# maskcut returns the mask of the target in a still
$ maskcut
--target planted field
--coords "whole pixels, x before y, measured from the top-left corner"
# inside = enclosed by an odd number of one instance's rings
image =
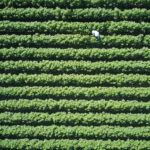
[[[0,100],[0,150],[150,150],[150,0],[95,0],[65,0],[61,1],[55,0],[1,0],[0,3]],[[98,40],[91,34],[92,30],[98,30],[100,33],[100,40]]]

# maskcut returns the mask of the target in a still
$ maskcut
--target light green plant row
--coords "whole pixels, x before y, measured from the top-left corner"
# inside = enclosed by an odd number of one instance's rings
[[[22,125],[24,126],[17,125],[15,126],[0,126],[0,134],[1,138],[21,138],[40,139],[77,139],[81,138],[86,139],[101,139],[105,140],[109,139],[116,140],[120,139],[123,140],[131,139],[138,140],[149,140],[150,138],[150,127],[128,127],[108,126],[104,126],[94,127],[92,126],[88,127],[82,126],[76,126],[72,127],[68,126],[58,126],[54,125],[50,126],[28,126]]]
[[[71,74],[90,74],[109,73],[114,74],[121,73],[125,73],[129,74],[130,73],[135,74],[139,73],[140,74],[150,74],[150,61],[113,61],[109,62],[103,61],[96,62],[84,61],[50,61],[46,60],[40,61],[23,61],[19,60],[21,61],[0,61],[0,72],[3,73],[16,73],[14,74],[23,73],[30,73],[28,74],[37,73],[41,73],[58,74],[62,74],[66,73]]]
[[[130,101],[128,100],[114,101],[116,100],[102,100],[104,99],[96,100],[89,100],[91,101],[83,100],[68,100],[62,99],[58,101],[59,100],[49,99],[42,100],[40,99],[34,99],[30,100],[26,99],[20,99],[16,100],[14,99],[11,99],[7,100],[1,100],[0,103],[0,111],[3,112],[7,111],[14,112],[33,112],[31,111],[40,112],[46,112],[50,113],[59,112],[78,112],[83,113],[94,112],[92,113],[100,112],[119,113],[150,113],[150,102],[139,102],[135,100]]]
[[[129,74],[130,75],[124,74],[115,74],[117,75],[109,74],[100,74],[96,75],[72,74],[54,75],[50,74],[31,74],[33,75],[25,74],[17,74],[19,75],[13,74],[0,74],[0,85],[3,86],[26,86],[24,85],[33,86],[77,86],[81,86],[85,87],[92,86],[114,86],[118,87],[123,86],[130,87],[149,86],[150,88],[150,77],[149,75]]]
[[[117,8],[113,9],[97,8],[76,9],[62,9],[58,8],[54,9],[42,8],[16,8],[5,8],[0,10],[0,16],[1,20],[21,21],[43,21],[56,20],[61,21],[59,20],[66,21],[80,21],[87,22],[94,21],[98,22],[109,21],[134,21],[139,22],[143,21],[148,22],[150,21],[150,10],[146,9],[138,9],[138,8],[123,10]]]
[[[26,48],[21,47],[17,48],[11,48],[7,49],[7,48],[0,49],[0,59],[3,60],[39,60],[84,60],[97,61],[101,61],[108,60],[106,61],[121,60],[141,60],[145,61],[146,60],[150,60],[150,50],[149,48],[135,49],[132,48],[122,49],[113,48],[109,49],[74,49],[70,48],[66,49],[48,48],[46,49],[42,48],[36,49],[38,48]]]
[[[120,100],[124,99],[131,100],[143,100],[148,101],[150,96],[150,88],[140,87],[141,88],[127,87],[117,87],[119,88],[113,87],[91,87],[87,88],[83,87],[69,87],[65,86],[61,87],[35,86],[31,87],[27,86],[22,86],[24,87],[0,87],[0,97],[1,99],[10,98],[31,98],[29,99],[38,98],[45,99],[49,98],[64,99],[107,99],[115,99]]]
[[[144,23],[146,22],[138,23],[126,21],[116,22],[108,22],[110,21],[98,23],[96,22],[68,22],[58,21],[38,22],[18,22],[4,21],[0,21],[0,33],[3,34],[33,34],[37,33],[54,34],[91,34],[91,31],[94,29],[98,30],[102,34],[106,35],[121,34],[129,34],[133,35],[144,34],[150,34],[150,23]]]
[[[113,8],[117,7],[120,8],[126,9],[133,8],[150,8],[150,2],[147,0],[112,0],[77,0],[71,1],[73,0],[20,0],[1,0],[0,3],[0,7],[46,7],[53,8],[57,7],[66,8],[79,8],[96,7]]]
[[[63,48],[110,48],[114,47],[119,48],[136,48],[149,47],[150,49],[150,35],[145,35],[147,36],[142,35],[134,36],[129,35],[125,35],[101,36],[101,40],[98,40],[94,37],[89,35],[82,35],[78,34],[74,35],[68,35],[64,34],[50,35],[39,34],[29,35],[16,35],[12,34],[14,35],[1,35],[0,38],[0,48],[6,48],[22,46],[25,47],[33,47],[38,48],[43,47],[48,48],[46,47]]]
[[[59,112],[50,114],[48,113],[41,113],[36,112],[24,113],[5,112],[3,112],[5,113],[0,113],[0,124],[3,125],[31,125],[35,126],[40,125],[47,125],[47,126],[55,124],[56,125],[61,125],[74,126],[78,125],[89,126],[111,125],[128,126],[136,126],[134,127],[143,126],[149,126],[150,124],[150,114],[141,114],[121,113],[116,114],[102,113],[73,113],[67,112],[69,113],[63,112]]]
[[[134,140],[129,140],[123,141],[125,140],[119,140],[113,141],[109,140],[105,141],[101,140],[86,140],[82,139],[76,140],[63,139],[59,140],[41,140],[35,139],[31,140],[27,139],[3,139],[5,140],[0,140],[0,148],[4,150],[4,149],[11,150],[17,149],[18,150],[22,150],[26,149],[31,150],[57,150],[55,149],[64,150],[75,150],[79,149],[86,150],[121,150],[130,150],[128,149],[137,150],[149,150],[150,141]]]

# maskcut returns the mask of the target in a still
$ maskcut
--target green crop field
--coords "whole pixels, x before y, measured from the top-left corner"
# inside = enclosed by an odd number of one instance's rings
[[[150,150],[150,0],[0,0],[0,150]],[[96,30],[100,32],[100,40],[97,40],[92,34],[92,30]]]

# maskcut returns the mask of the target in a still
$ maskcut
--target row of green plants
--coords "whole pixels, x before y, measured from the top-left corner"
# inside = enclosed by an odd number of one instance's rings
[[[16,139],[21,138],[40,139],[77,139],[81,138],[86,139],[101,139],[105,140],[109,139],[116,140],[120,139],[123,140],[131,139],[138,140],[149,140],[150,138],[150,133],[149,135],[150,129],[150,127],[126,127],[110,126],[104,125],[106,126],[100,126],[96,127],[92,126],[88,127],[84,126],[58,126],[54,125],[50,126],[28,126],[22,125],[24,126],[17,125],[15,126],[0,126],[0,137],[3,138],[12,138]]]
[[[0,112],[10,111],[11,112],[33,112],[31,111],[38,112],[47,112],[51,113],[58,112],[78,112],[83,113],[94,112],[92,113],[101,112],[118,113],[150,113],[150,102],[145,102],[133,100],[122,100],[118,101],[114,100],[106,100],[100,99],[99,101],[95,100],[89,100],[91,101],[85,100],[70,100],[60,99],[62,100],[47,99],[43,100],[39,99],[20,99],[16,100],[14,99],[10,99],[8,100],[1,100],[0,103]]]
[[[143,34],[150,34],[150,23],[146,23],[146,22],[139,23],[127,21],[115,22],[111,21],[96,23],[98,22],[68,22],[58,21],[38,22],[20,22],[4,21],[0,21],[0,33],[3,34],[32,34],[39,33],[44,34],[42,33],[49,34],[91,34],[91,31],[94,29],[98,30],[102,34],[106,35],[121,34],[130,34],[134,35]]]
[[[97,7],[114,8],[116,7],[124,9],[135,8],[150,8],[150,2],[147,0],[112,0],[107,1],[105,0],[73,0],[75,1],[69,0],[34,0],[10,0],[1,0],[0,2],[0,6],[1,8],[6,7],[46,7],[53,8],[57,7],[66,8],[83,8],[92,7],[96,8]]]
[[[1,99],[14,98],[31,98],[29,99],[38,98],[45,99],[49,98],[64,99],[62,98],[73,99],[98,99],[115,99],[120,100],[124,99],[131,100],[143,100],[148,101],[150,96],[150,87],[136,87],[138,88],[130,87],[75,87],[71,86],[69,87],[65,86],[61,87],[57,87],[39,86],[34,86],[30,87],[28,86],[24,86],[22,87],[0,87],[0,97]]]
[[[136,36],[128,35],[121,35],[105,36],[101,35],[101,40],[96,40],[96,38],[90,35],[82,35],[78,34],[72,35],[63,34],[49,35],[40,34],[28,35],[16,35],[14,34],[10,35],[4,34],[6,35],[1,35],[0,40],[0,48],[4,48],[17,47],[21,46],[24,47],[31,47],[38,48],[43,47],[48,48],[46,47],[63,48],[110,48],[114,47],[119,48],[136,48],[149,47],[150,49],[150,35],[140,35]]]
[[[149,74],[150,72],[150,61],[109,61],[111,62],[101,61],[94,62],[86,61],[50,61],[46,60],[40,61],[24,61],[21,60],[17,61],[0,61],[0,69],[1,73],[16,73],[14,74],[22,73],[26,73],[30,74],[35,73],[41,73],[60,74],[66,74],[64,73],[73,74],[92,74],[109,73],[113,74],[124,73],[131,74],[129,73],[135,74],[139,73],[140,74]]]
[[[133,87],[150,86],[150,76],[148,75],[132,74],[126,75],[128,74],[115,74],[117,75],[109,74],[102,74],[94,75],[74,74],[65,74],[61,75],[43,74],[17,74],[19,75],[13,74],[0,74],[0,85],[3,86],[21,86],[19,85],[26,86],[24,85],[33,86],[86,86],[84,87],[93,86],[118,86],[116,87],[122,86]]]
[[[30,139],[24,138],[26,139],[8,139],[0,140],[0,148],[4,150],[15,150],[13,149],[22,150],[26,149],[29,150],[70,150],[81,150],[79,149],[86,150],[127,150],[131,149],[134,150],[149,150],[150,141],[140,140],[119,140],[113,141],[109,140],[105,141],[101,140],[87,140],[83,139],[75,140],[65,139],[57,140],[51,139],[53,140],[46,140]]]
[[[16,8],[5,8],[0,10],[0,16],[1,20],[21,21],[46,21],[50,20],[75,21],[84,21],[88,22],[93,21],[99,22],[108,21],[134,21],[139,22],[143,21],[148,22],[150,21],[150,10],[146,9],[138,9],[138,8],[123,10],[117,8],[113,9],[97,8],[76,9],[62,9],[58,8],[54,9],[42,8]]]
[[[0,59],[3,60],[39,60],[81,60],[100,61],[104,61],[123,60],[144,60],[142,61],[150,60],[150,49],[145,47],[146,48],[136,49],[132,48],[120,49],[116,48],[104,49],[105,48],[101,49],[76,49],[70,48],[66,49],[54,48],[46,48],[48,49],[42,48],[27,48],[19,47],[17,48],[4,48],[0,49]]]
[[[35,112],[25,113],[3,112],[5,113],[0,113],[0,125],[31,125],[35,126],[42,125],[47,125],[47,126],[55,124],[56,125],[61,125],[74,126],[78,125],[82,126],[94,126],[107,125],[126,126],[132,126],[136,127],[141,126],[149,126],[150,122],[150,114],[141,114],[121,113],[117,114],[103,113],[81,113],[59,112],[50,114],[48,113]]]

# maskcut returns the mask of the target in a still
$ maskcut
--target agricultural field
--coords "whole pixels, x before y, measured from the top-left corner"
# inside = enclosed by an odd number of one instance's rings
[[[150,150],[150,0],[0,0],[0,150]],[[97,40],[92,34],[92,30],[99,30],[101,39]]]

